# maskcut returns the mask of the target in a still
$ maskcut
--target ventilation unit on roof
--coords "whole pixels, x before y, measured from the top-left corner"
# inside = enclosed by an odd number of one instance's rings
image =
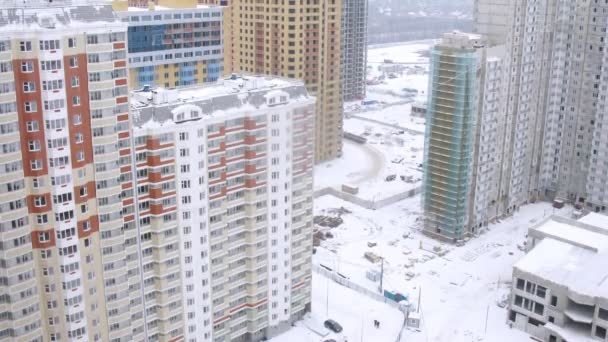
[[[54,29],[55,27],[55,19],[52,15],[43,13],[39,15],[38,20],[39,25],[44,28],[50,29]]]

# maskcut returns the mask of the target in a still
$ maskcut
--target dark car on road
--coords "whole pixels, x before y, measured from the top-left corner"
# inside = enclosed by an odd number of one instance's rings
[[[331,319],[329,319],[324,322],[324,326],[332,331],[336,333],[340,333],[343,329],[341,325],[335,321]]]

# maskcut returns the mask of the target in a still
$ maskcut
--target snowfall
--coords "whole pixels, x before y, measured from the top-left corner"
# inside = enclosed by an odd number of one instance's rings
[[[418,195],[376,210],[369,210],[329,195],[315,198],[314,214],[341,218],[344,222],[335,228],[318,227],[323,233],[330,232],[334,237],[322,240],[313,257],[313,264],[328,268],[355,284],[372,292],[379,291],[379,282],[367,279],[366,272],[383,270],[383,289],[406,294],[412,309],[422,318],[419,329],[403,328],[404,313],[382,301],[342,285],[314,270],[312,282],[312,312],[283,334],[273,338],[272,342],[363,341],[367,342],[420,341],[446,342],[473,341],[510,342],[531,340],[527,334],[509,327],[505,305],[511,282],[512,267],[523,255],[523,245],[528,227],[552,215],[571,215],[572,208],[553,209],[549,203],[538,203],[526,205],[509,217],[492,224],[486,232],[459,247],[431,239],[421,234],[421,199]],[[367,137],[367,144],[360,144],[345,140],[343,157],[320,165],[315,168],[315,190],[330,187],[338,188],[343,184],[358,185],[361,198],[377,199],[420,185],[423,143],[424,122],[424,118],[410,117],[411,103],[425,101],[428,73],[428,50],[434,41],[420,41],[370,47],[368,77],[375,85],[368,85],[367,101],[379,101],[370,108],[359,101],[346,104],[344,130]],[[420,65],[416,74],[402,73],[378,82],[381,75],[377,67],[387,59],[406,65]],[[343,325],[344,330],[337,335],[322,327],[328,317]],[[405,87],[419,90],[415,98],[405,101],[401,91]],[[372,263],[363,256],[371,251],[385,261]],[[401,175],[413,177],[413,184],[400,180]],[[397,175],[397,180],[387,182],[385,177],[392,174]],[[374,327],[373,320],[380,320],[380,328]],[[407,128],[405,133],[392,126]]]

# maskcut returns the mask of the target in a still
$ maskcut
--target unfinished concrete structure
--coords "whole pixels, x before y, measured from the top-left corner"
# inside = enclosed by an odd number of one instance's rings
[[[513,285],[510,297],[508,323],[546,342],[584,341],[606,341],[608,325],[608,216],[596,214],[590,214],[577,221],[557,217],[553,217],[529,229],[527,245],[529,253],[513,267]]]
[[[368,0],[343,0],[342,5],[342,61],[341,65],[342,71],[342,92],[344,101],[360,99],[365,98],[367,54],[367,29],[368,7]]]

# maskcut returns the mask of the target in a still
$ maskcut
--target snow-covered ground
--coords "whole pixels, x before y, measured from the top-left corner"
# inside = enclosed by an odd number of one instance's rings
[[[488,232],[469,241],[463,248],[441,243],[423,235],[420,231],[420,196],[415,197],[376,211],[368,210],[330,196],[323,196],[315,201],[315,215],[328,215],[329,209],[343,207],[353,212],[342,216],[343,224],[331,230],[334,238],[323,241],[312,261],[335,269],[358,284],[373,290],[378,289],[378,283],[366,279],[367,270],[380,270],[380,263],[372,263],[363,257],[364,252],[372,252],[384,258],[384,288],[409,294],[414,303],[420,296],[423,323],[420,332],[409,331],[402,341],[435,341],[439,342],[478,341],[507,342],[528,340],[526,333],[511,329],[506,323],[507,313],[506,308],[501,308],[496,304],[505,298],[509,290],[512,266],[524,254],[518,248],[524,241],[529,226],[554,213],[550,203],[539,203],[525,206],[513,216],[491,226]],[[435,246],[448,253],[439,257],[434,251]],[[555,214],[567,214],[570,209],[557,210]],[[378,244],[368,248],[368,242]]]
[[[433,40],[416,42],[375,46],[370,47],[368,58],[368,79],[378,79],[382,74],[377,68],[387,58],[396,63],[407,63],[402,73],[395,73],[395,79],[385,77],[379,84],[367,86],[368,94],[366,100],[379,101],[372,105],[363,105],[360,100],[345,104],[344,131],[364,136],[368,139],[367,144],[361,145],[345,140],[343,157],[320,165],[315,168],[315,189],[330,187],[338,188],[344,183],[359,186],[359,197],[369,200],[379,200],[395,194],[410,190],[420,185],[422,175],[420,165],[423,159],[423,154],[425,119],[410,116],[413,101],[423,102],[426,100],[428,77],[428,52]],[[406,96],[404,88],[413,88],[419,91],[417,96]],[[396,176],[395,181],[386,182],[387,176]],[[380,121],[380,123],[363,120],[358,117]]]
[[[367,279],[366,272],[372,270],[380,271],[380,263],[372,263],[364,257],[364,252],[373,252],[384,259],[383,289],[395,290],[409,295],[412,302],[420,301],[422,325],[419,331],[408,330],[401,341],[465,342],[472,341],[512,342],[530,340],[525,333],[512,329],[506,324],[507,310],[497,304],[504,303],[510,287],[512,266],[523,254],[519,247],[524,242],[528,227],[551,214],[566,215],[570,209],[553,210],[548,202],[527,205],[512,216],[492,225],[489,231],[471,240],[462,247],[440,243],[421,234],[420,195],[374,211],[365,209],[328,195],[315,199],[315,215],[335,215],[332,209],[344,207],[351,212],[343,215],[343,224],[330,230],[335,237],[321,242],[313,258],[314,264],[323,264],[341,273],[357,284],[373,291],[378,289],[378,283]],[[426,101],[428,61],[428,51],[433,41],[424,41],[369,48],[369,78],[379,78],[377,66],[387,58],[400,63],[413,63],[420,67],[413,73],[397,73],[393,79],[386,78],[379,84],[368,86],[368,100],[379,101],[370,107],[359,102],[346,103],[345,131],[366,136],[368,142],[363,145],[345,141],[343,158],[319,165],[315,169],[315,189],[347,183],[359,186],[360,197],[367,199],[378,199],[419,186],[422,175],[419,165],[423,157],[424,135],[406,131],[424,132],[424,119],[411,117],[411,101]],[[355,295],[356,308],[346,305],[345,312],[329,313],[330,317],[342,320],[343,325],[361,327],[360,313],[376,310],[395,310],[382,303],[376,302],[330,281],[330,291],[345,299],[346,304]],[[313,279],[313,319],[325,319],[325,289],[318,283],[328,281],[316,273]],[[302,321],[298,326],[276,342],[321,341],[325,340],[312,334]],[[394,341],[396,334],[366,338],[362,341]],[[414,88],[419,91],[415,98],[404,96],[403,88]],[[360,340],[361,336],[351,332],[350,327],[347,333],[350,340]],[[413,183],[402,182],[400,175],[412,177]],[[385,182],[386,175],[397,175],[397,180]],[[406,128],[405,133],[390,125]],[[356,117],[372,119],[380,122],[370,122]],[[349,316],[346,312],[356,312]]]
[[[350,289],[340,285],[317,273],[313,273],[312,286],[313,290],[312,297],[312,313],[303,320],[296,323],[296,326],[269,341],[274,342],[315,342],[333,339],[339,342],[347,341],[354,342],[362,341],[371,342],[395,341],[401,329],[404,317],[403,313],[394,308],[364,296]],[[328,317],[340,323],[344,330],[339,334],[332,333],[323,328],[323,323]],[[312,331],[309,326],[318,327],[322,331],[329,334],[324,337]],[[375,328],[372,322],[376,319],[381,321],[380,328]]]

